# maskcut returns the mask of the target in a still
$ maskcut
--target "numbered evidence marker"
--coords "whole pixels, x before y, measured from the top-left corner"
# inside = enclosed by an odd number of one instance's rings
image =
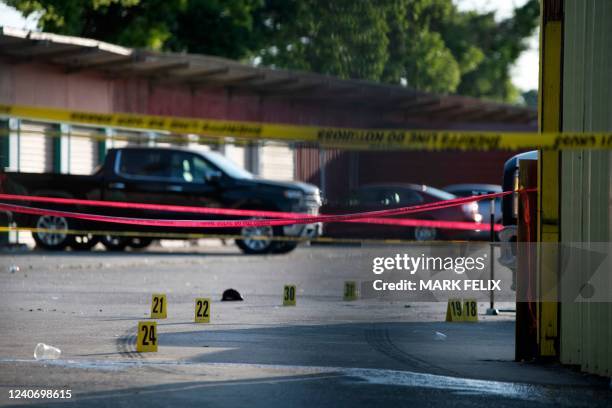
[[[296,304],[296,286],[294,285],[285,285],[284,287],[283,298],[283,306],[295,306]]]
[[[151,319],[163,319],[167,318],[167,303],[165,294],[152,294],[151,313]]]
[[[137,352],[157,352],[158,348],[157,341],[157,337],[156,322],[150,321],[140,321],[138,324],[138,328],[137,341],[136,348]]]
[[[345,281],[344,286],[344,293],[343,297],[344,301],[352,301],[358,299],[357,286],[355,281]]]
[[[195,323],[210,323],[211,303],[210,298],[196,298],[195,303]]]
[[[464,316],[462,307],[462,303],[461,299],[456,298],[454,299],[449,299],[448,301],[446,315],[446,322],[459,322],[464,321]]]
[[[471,322],[478,322],[478,307],[477,303],[475,299],[463,299],[463,313],[464,321]]]

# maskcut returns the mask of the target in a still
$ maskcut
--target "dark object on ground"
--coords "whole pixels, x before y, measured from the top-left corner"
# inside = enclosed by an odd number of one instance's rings
[[[238,291],[230,288],[230,289],[225,290],[222,295],[222,301],[242,301],[244,300]]]

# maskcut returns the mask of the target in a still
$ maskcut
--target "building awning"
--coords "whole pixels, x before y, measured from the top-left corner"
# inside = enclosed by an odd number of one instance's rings
[[[91,70],[101,72],[110,77],[135,77],[146,78],[161,83],[184,85],[196,88],[221,87],[247,91],[269,97],[278,97],[296,100],[324,101],[330,104],[365,106],[389,114],[397,114],[407,121],[413,118],[434,118],[443,122],[481,122],[526,125],[536,125],[537,113],[535,109],[455,95],[441,95],[418,91],[402,86],[384,84],[361,80],[346,80],[321,74],[253,66],[220,57],[181,53],[157,52],[140,49],[132,49],[95,40],[5,27],[0,27],[0,57],[11,63],[47,63],[62,67],[67,74]]]

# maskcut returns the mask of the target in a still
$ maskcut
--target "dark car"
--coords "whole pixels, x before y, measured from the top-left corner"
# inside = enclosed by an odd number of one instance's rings
[[[517,228],[518,220],[519,194],[513,193],[502,198],[502,223],[504,227],[498,235],[501,242],[500,255],[498,262],[502,265],[508,267],[512,272],[512,290],[516,289],[516,274],[517,266],[516,262],[517,244],[517,238],[518,232]],[[528,151],[514,156],[507,160],[504,165],[503,180],[503,187],[504,191],[516,191],[519,187],[519,163],[524,160],[538,160],[539,155],[538,151]]]
[[[504,165],[503,182],[503,187],[505,191],[513,191],[518,189],[518,181],[519,163],[523,160],[538,160],[539,155],[538,151],[528,151],[514,156],[507,160]],[[502,222],[504,226],[517,226],[518,200],[518,195],[517,193],[504,197],[502,201]]]
[[[455,184],[444,187],[444,190],[461,197],[466,197],[497,193],[503,192],[501,185],[474,183],[470,183],[468,184]],[[490,226],[491,204],[491,199],[485,199],[478,201],[479,211],[482,216],[482,222],[488,226],[475,235],[478,239],[487,240],[491,240]],[[497,224],[501,223],[502,219],[502,198],[498,197],[494,199],[494,223]],[[497,240],[497,234],[495,236]]]
[[[466,197],[497,193],[501,193],[503,188],[499,185],[491,184],[483,184],[475,183],[473,184],[455,184],[444,187],[443,190],[453,194],[459,197]],[[487,224],[490,220],[491,208],[491,200],[488,199],[478,201],[479,211],[483,218],[483,222]],[[494,219],[495,223],[500,223],[502,218],[502,210],[501,212],[502,200],[500,196],[494,199],[495,204],[494,211]]]
[[[133,148],[109,149],[104,164],[91,176],[56,174],[34,174],[7,172],[0,175],[0,193],[136,203],[168,204],[172,205],[291,212],[317,215],[321,202],[319,190],[316,186],[298,182],[283,182],[260,179],[234,164],[219,153],[179,148]],[[274,227],[213,229],[209,230],[130,226],[79,220],[55,216],[14,214],[19,226],[36,228],[42,230],[32,233],[37,245],[46,249],[63,249],[69,246],[75,249],[89,249],[100,240],[109,249],[120,250],[128,246],[145,247],[156,233],[181,232],[243,235],[236,242],[243,252],[257,254],[272,252],[287,252],[295,248],[296,241],[273,240],[275,236],[310,237],[321,235],[321,224],[315,224]],[[56,205],[24,202],[16,204],[81,212],[95,212],[101,215],[161,219],[237,219],[229,216],[117,208]],[[102,236],[88,234],[78,235],[67,234],[66,230],[99,231],[112,231]],[[111,232],[124,230],[146,233],[142,236],[128,238]],[[255,239],[266,235],[270,240]]]
[[[326,204],[320,211],[325,214],[333,214],[350,213],[398,208],[442,201],[457,198],[457,196],[442,190],[425,185],[407,184],[373,184],[360,187],[351,192],[348,197],[335,203]],[[388,225],[357,223],[335,223],[327,224],[325,230],[325,236],[344,238],[377,238],[400,239],[412,239],[420,241],[426,241],[438,239],[463,239],[472,238],[474,234],[470,231],[462,231],[424,227],[411,227]],[[481,216],[478,211],[478,203],[470,203],[438,210],[406,215],[397,218],[407,218],[433,220],[473,222],[480,222]]]

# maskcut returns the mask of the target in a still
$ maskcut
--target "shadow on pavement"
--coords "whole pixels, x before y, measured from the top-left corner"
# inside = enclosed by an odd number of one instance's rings
[[[149,408],[190,406],[231,408],[236,407],[338,407],[342,406],[361,407],[383,406],[388,407],[440,406],[451,407],[487,407],[494,406],[515,407],[570,406],[581,405],[593,407],[607,406],[606,394],[588,392],[575,393],[540,387],[531,391],[527,390],[518,394],[475,393],[452,389],[447,390],[427,387],[412,387],[366,382],[358,375],[329,372],[331,373],[255,378],[226,381],[197,381],[166,383],[97,392],[74,392],[71,400],[37,401],[30,406],[61,407],[115,407],[144,406]]]
[[[223,257],[248,256],[259,256],[257,255],[245,255],[237,250],[233,250],[225,249],[217,251],[203,250],[199,251],[191,250],[173,250],[175,249],[161,250],[129,251],[116,252],[108,251],[50,251],[35,249],[30,250],[25,250],[17,252],[0,252],[2,254],[9,255],[15,257],[30,257],[34,256],[57,257],[74,257],[85,256],[95,258],[116,257],[120,256],[125,257],[142,258],[168,256],[196,257],[207,256]]]
[[[202,348],[202,352],[191,356],[188,361],[198,363],[222,363],[382,369],[401,370],[456,377],[538,384],[563,384],[575,386],[602,385],[606,381],[598,377],[581,375],[557,364],[544,365],[514,362],[514,321],[463,323],[429,322],[421,323],[368,323],[258,327],[242,329],[213,329],[209,327],[198,330],[170,333],[163,333],[164,322],[159,324],[159,347],[182,348]],[[438,340],[437,332],[446,334],[446,340]]]

